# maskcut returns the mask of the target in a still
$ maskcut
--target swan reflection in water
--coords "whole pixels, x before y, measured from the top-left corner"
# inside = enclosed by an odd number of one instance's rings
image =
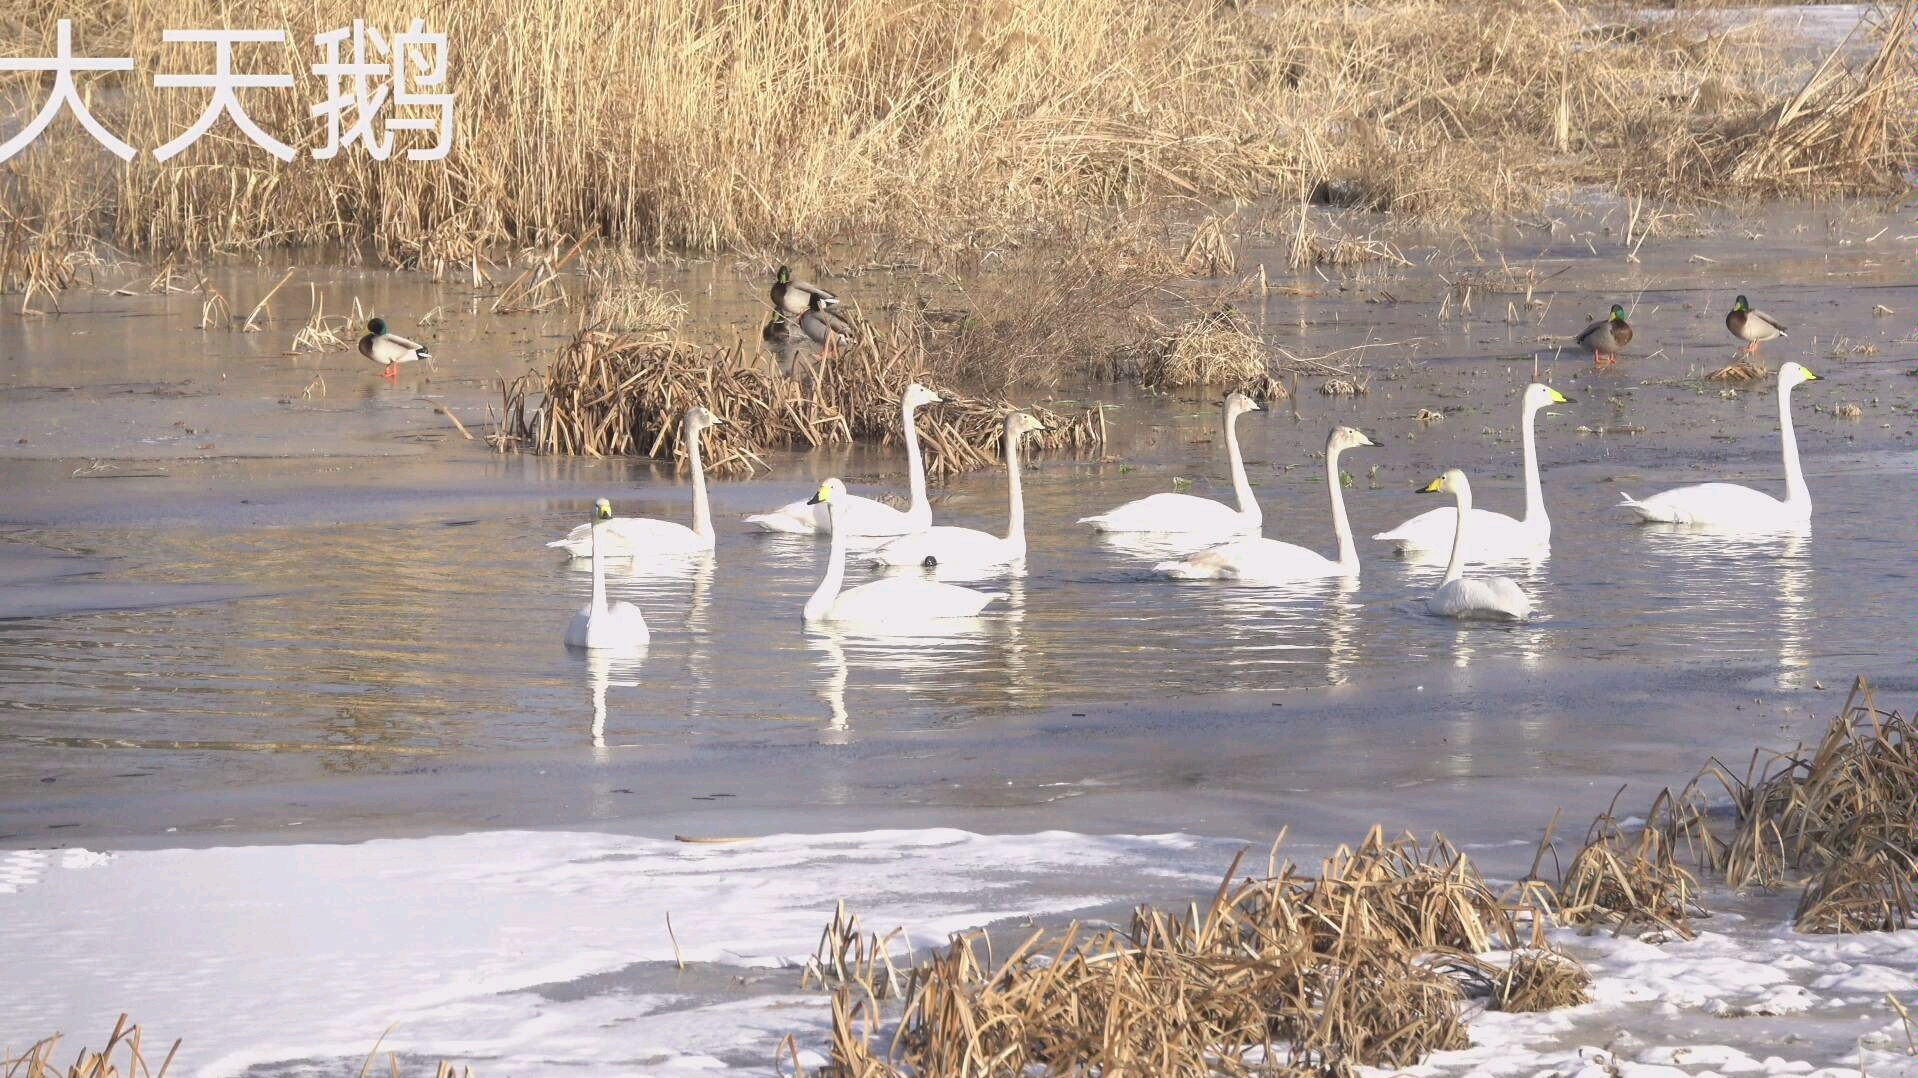
[[[586,651],[584,657],[592,711],[590,736],[596,762],[605,762],[609,755],[606,739],[607,711],[607,695],[609,687],[636,688],[641,684],[640,677],[647,650],[644,645],[625,651],[594,649]]]
[[[1356,599],[1360,583],[1357,577],[1328,577],[1272,584],[1194,583],[1180,586],[1204,592],[1204,600],[1219,614],[1216,623],[1229,641],[1229,663],[1252,673],[1265,666],[1312,664],[1322,655],[1327,684],[1344,684],[1360,654],[1358,620],[1361,605]]]
[[[1680,627],[1689,640],[1711,643],[1718,654],[1761,653],[1775,662],[1774,680],[1780,690],[1810,687],[1808,632],[1811,620],[1811,535],[1809,525],[1801,523],[1770,533],[1718,530],[1698,525],[1640,524],[1649,551],[1676,563],[1664,607],[1687,620]]]
[[[929,620],[909,627],[892,627],[881,631],[845,623],[818,623],[806,627],[807,647],[820,655],[813,665],[822,673],[816,692],[827,705],[828,721],[821,739],[824,744],[845,744],[851,737],[851,710],[846,697],[855,675],[861,691],[946,692],[958,699],[977,699],[980,675],[990,672],[995,619],[977,617]]]

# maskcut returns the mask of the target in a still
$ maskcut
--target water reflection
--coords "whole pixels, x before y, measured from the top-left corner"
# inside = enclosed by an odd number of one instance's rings
[[[602,649],[591,649],[584,652],[583,662],[586,668],[592,714],[590,737],[595,759],[603,763],[609,756],[606,738],[607,714],[607,692],[610,687],[637,688],[641,685],[640,676],[647,653],[645,645],[624,652]]]
[[[856,624],[822,623],[805,627],[808,647],[820,655],[813,665],[823,673],[817,693],[827,702],[829,717],[824,742],[839,745],[849,739],[853,719],[846,694],[856,672],[861,691],[868,695],[894,692],[918,695],[962,694],[975,698],[990,692],[991,666],[985,662],[996,628],[987,617],[934,619],[902,629],[863,627]]]
[[[1685,525],[1642,525],[1644,549],[1667,562],[1672,586],[1659,605],[1695,616],[1702,640],[1715,640],[1729,653],[1736,653],[1743,641],[1746,649],[1775,661],[1774,682],[1780,690],[1809,687],[1808,628],[1811,620],[1810,597],[1812,584],[1811,539],[1809,526],[1773,533],[1723,532]]]

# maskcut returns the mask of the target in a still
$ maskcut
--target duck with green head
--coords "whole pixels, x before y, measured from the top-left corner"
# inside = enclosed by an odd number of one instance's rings
[[[1625,311],[1622,305],[1614,303],[1611,307],[1609,317],[1592,323],[1577,336],[1576,341],[1580,347],[1592,350],[1595,368],[1616,365],[1618,350],[1632,340],[1633,330],[1625,318]]]
[[[1756,356],[1760,345],[1764,341],[1788,336],[1784,325],[1763,312],[1751,308],[1745,295],[1736,296],[1734,307],[1726,316],[1725,323],[1728,330],[1738,339],[1747,342],[1741,353]]]
[[[805,282],[794,280],[790,267],[783,265],[778,268],[770,295],[775,311],[795,319],[805,315],[816,299],[823,308],[837,306],[839,301],[834,294]]]
[[[414,341],[388,333],[383,318],[372,318],[367,325],[368,333],[359,340],[359,350],[362,355],[385,368],[383,374],[387,379],[397,379],[398,364],[423,361],[432,366],[432,356],[427,347]]]

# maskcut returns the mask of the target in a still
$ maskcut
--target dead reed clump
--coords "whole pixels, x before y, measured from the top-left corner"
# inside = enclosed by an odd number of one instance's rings
[[[1790,871],[1821,872],[1846,863],[1864,864],[1880,854],[1902,868],[1908,881],[1918,875],[1918,730],[1910,719],[1878,708],[1869,684],[1858,678],[1844,705],[1813,752],[1756,753],[1742,780],[1714,761],[1705,771],[1724,784],[1732,799],[1737,821],[1726,858],[1726,880],[1733,888],[1778,886]]]
[[[1162,390],[1202,385],[1241,392],[1260,402],[1286,398],[1287,390],[1270,375],[1262,341],[1242,314],[1231,304],[1221,301],[1176,328],[1159,336],[1149,347],[1140,366],[1139,379],[1146,387]]]
[[[1770,376],[1770,370],[1762,364],[1742,359],[1706,374],[1706,379],[1716,381],[1738,383],[1764,380]]]
[[[581,326],[604,331],[667,336],[677,332],[689,311],[685,299],[675,292],[656,287],[649,281],[643,264],[630,249],[620,249],[595,260],[585,268],[586,288],[580,315]]]
[[[116,1078],[121,1075],[131,1078],[164,1078],[181,1045],[178,1039],[173,1043],[157,1072],[150,1070],[142,1051],[143,1027],[128,1024],[128,1015],[121,1014],[103,1049],[95,1052],[83,1047],[72,1064],[64,1069],[54,1062],[54,1053],[61,1039],[58,1033],[30,1046],[22,1056],[0,1059],[0,1078]]]
[[[1539,1012],[1579,1005],[1590,1001],[1591,976],[1575,958],[1548,947],[1533,947],[1515,952],[1506,968],[1491,977],[1491,1005],[1497,1010],[1509,1012]]]
[[[1408,836],[1388,842],[1376,827],[1356,849],[1342,848],[1325,861],[1319,878],[1301,876],[1291,863],[1271,865],[1265,878],[1236,880],[1241,859],[1235,859],[1210,902],[1179,913],[1140,906],[1128,930],[1035,932],[997,963],[985,932],[958,935],[915,968],[890,1046],[882,1054],[873,1044],[883,1023],[874,994],[846,985],[834,998],[830,1075],[881,1078],[975,1075],[984,1078],[1022,1078],[1030,1074],[1134,1073],[1199,1078],[1220,1074],[1351,1075],[1357,1066],[1411,1066],[1433,1051],[1467,1046],[1462,1017],[1466,981],[1483,985],[1493,971],[1467,952],[1516,939],[1512,918],[1466,859],[1440,837],[1425,846]],[[1525,1000],[1543,1007],[1552,998],[1575,999],[1573,962],[1546,967],[1540,959],[1516,974]]]
[[[685,459],[677,432],[687,408],[703,404],[725,422],[708,433],[706,468],[717,474],[741,474],[765,467],[762,454],[772,449],[807,448],[861,441],[898,445],[904,437],[899,400],[908,383],[932,381],[922,340],[895,324],[893,333],[871,337],[842,351],[805,360],[790,373],[766,364],[741,346],[705,348],[682,341],[641,340],[590,330],[580,332],[543,372],[532,372],[503,387],[502,421],[490,440],[497,449],[596,456],[629,455]],[[920,412],[918,427],[928,475],[938,478],[996,464],[1008,403],[941,390],[944,403]],[[1042,449],[1082,449],[1099,444],[1102,430],[1096,408],[1071,417],[1034,405],[1025,409],[1048,427],[1031,438]]]
[[[1565,871],[1558,887],[1559,920],[1568,925],[1612,928],[1616,935],[1632,929],[1649,936],[1693,939],[1692,918],[1707,913],[1698,897],[1699,886],[1696,877],[1676,861],[1668,833],[1650,825],[1639,831],[1636,840],[1629,839],[1609,811],[1593,822],[1584,844]]]
[[[1913,923],[1913,910],[1918,898],[1914,893],[1913,860],[1910,856],[1900,857],[1882,849],[1863,856],[1848,856],[1831,862],[1810,879],[1796,907],[1793,924],[1796,931],[1812,933],[1846,933],[1901,930]]]

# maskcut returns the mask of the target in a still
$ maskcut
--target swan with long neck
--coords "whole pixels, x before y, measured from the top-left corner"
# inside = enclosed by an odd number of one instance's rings
[[[1043,423],[1026,413],[1016,412],[1006,418],[1003,438],[1008,474],[1009,510],[1009,531],[1003,538],[978,529],[950,526],[936,526],[886,542],[869,555],[873,564],[890,567],[956,567],[970,569],[996,568],[1024,559],[1027,550],[1019,441],[1024,434],[1045,429]]]
[[[1521,433],[1525,491],[1524,518],[1516,519],[1498,512],[1476,508],[1465,554],[1467,562],[1486,562],[1549,553],[1551,525],[1543,500],[1536,445],[1535,424],[1537,413],[1551,404],[1571,403],[1571,399],[1549,386],[1532,382],[1522,396]],[[1414,557],[1431,557],[1453,546],[1457,509],[1444,505],[1420,514],[1387,531],[1375,534],[1372,539],[1392,543],[1396,551]]]
[[[562,548],[575,558],[588,557],[596,548],[600,556],[644,558],[702,553],[714,550],[715,539],[703,467],[700,436],[704,430],[724,423],[703,406],[695,406],[685,414],[681,432],[686,444],[692,482],[693,502],[693,523],[690,528],[676,522],[650,518],[618,518],[574,528],[566,537],[547,543],[549,547]]]
[[[570,621],[564,639],[568,646],[596,649],[614,649],[638,647],[648,643],[649,632],[640,610],[633,604],[623,601],[607,604],[604,561],[599,542],[613,517],[610,503],[602,497],[595,502],[593,521],[587,525],[592,578],[590,600]]]
[[[981,592],[916,576],[888,577],[843,590],[848,533],[841,520],[834,520],[831,529],[831,545],[824,578],[802,608],[805,622],[851,622],[869,626],[908,625],[934,619],[973,617],[1001,594]],[[822,484],[812,502],[824,506],[831,517],[839,517],[844,511],[838,502],[847,496],[842,481],[832,477]]]
[[[1336,561],[1304,547],[1264,537],[1235,540],[1190,554],[1184,558],[1159,563],[1156,570],[1178,579],[1216,579],[1255,582],[1279,582],[1332,577],[1358,577],[1359,562],[1344,500],[1338,460],[1345,449],[1378,445],[1358,429],[1339,425],[1329,434],[1326,446],[1327,483],[1338,553]]]
[[[1160,493],[1129,502],[1105,513],[1079,519],[1078,523],[1092,525],[1097,531],[1112,533],[1138,532],[1227,534],[1259,530],[1263,518],[1248,481],[1236,430],[1236,419],[1247,412],[1262,410],[1259,405],[1244,393],[1233,392],[1223,404],[1223,426],[1237,508],[1209,499],[1181,493]]]
[[[844,495],[839,518],[849,535],[873,537],[905,535],[932,526],[923,458],[915,422],[917,408],[942,401],[938,394],[917,383],[910,384],[901,398],[902,425],[908,461],[910,504],[904,512],[877,500],[855,495]],[[786,534],[816,534],[829,531],[833,526],[825,507],[809,499],[789,503],[769,512],[747,516],[743,521],[762,531]]]
[[[1786,496],[1784,501],[1746,486],[1724,483],[1710,483],[1674,488],[1638,501],[1625,494],[1621,505],[1633,509],[1640,521],[1700,526],[1723,530],[1766,531],[1791,530],[1808,524],[1813,510],[1799,455],[1791,408],[1792,388],[1819,377],[1797,362],[1787,362],[1778,371],[1781,450],[1785,475]]]
[[[1532,611],[1531,600],[1515,582],[1505,577],[1464,577],[1463,572],[1469,531],[1478,525],[1472,511],[1472,496],[1469,482],[1462,470],[1450,469],[1420,491],[1427,494],[1454,493],[1457,503],[1453,548],[1439,588],[1426,601],[1427,612],[1433,615],[1456,618],[1489,618],[1519,620],[1528,619]]]

